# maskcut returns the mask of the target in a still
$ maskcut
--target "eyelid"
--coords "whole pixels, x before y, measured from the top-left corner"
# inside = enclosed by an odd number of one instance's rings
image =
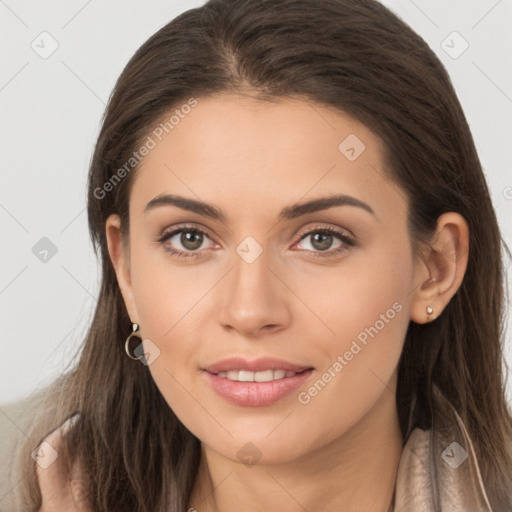
[[[169,226],[161,230],[159,237],[164,237],[171,233],[182,230],[191,230],[189,231],[195,230],[203,233],[207,235],[211,238],[213,237],[210,232],[209,228],[201,224],[196,223],[192,222],[183,222],[175,225]]]
[[[355,242],[357,241],[357,237],[349,229],[324,222],[321,222],[316,224],[310,225],[308,227],[301,229],[297,235],[301,240],[304,235],[310,234],[312,231],[333,230],[341,235],[345,235],[347,238],[351,238]]]

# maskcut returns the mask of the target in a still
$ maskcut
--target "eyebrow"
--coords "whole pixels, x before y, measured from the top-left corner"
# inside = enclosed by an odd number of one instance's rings
[[[351,206],[358,207],[366,211],[375,216],[373,209],[366,203],[352,196],[342,194],[319,198],[302,203],[283,208],[278,217],[279,221],[294,219],[305,214],[319,211],[338,206]],[[144,210],[144,214],[158,207],[167,206],[173,206],[205,216],[222,222],[226,222],[226,218],[221,209],[211,204],[177,195],[167,194],[162,194],[149,201]]]

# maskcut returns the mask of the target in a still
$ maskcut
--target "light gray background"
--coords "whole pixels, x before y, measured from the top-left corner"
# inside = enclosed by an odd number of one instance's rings
[[[87,170],[105,104],[117,78],[130,57],[148,37],[182,11],[202,5],[202,1],[180,0],[124,1],[74,0],[65,2],[34,0],[0,0],[2,65],[0,76],[0,98],[2,109],[2,150],[0,154],[2,181],[0,192],[1,253],[0,292],[1,324],[0,403],[14,400],[49,382],[61,373],[83,339],[95,305],[99,282],[97,262],[88,238],[85,196]],[[384,0],[386,4],[424,38],[446,66],[467,116],[487,178],[504,237],[512,249],[512,155],[512,79],[510,50],[512,46],[512,0]],[[57,253],[44,264],[33,254],[32,248],[43,237],[49,238],[57,248]],[[58,44],[57,50],[45,60],[30,46],[38,44],[39,52],[51,49],[50,36],[39,36],[45,30]],[[506,353],[508,364],[512,363],[511,323],[509,318]],[[458,58],[453,58],[444,50],[459,53],[463,41],[454,30],[470,45]],[[507,390],[512,401],[512,385],[509,378]]]

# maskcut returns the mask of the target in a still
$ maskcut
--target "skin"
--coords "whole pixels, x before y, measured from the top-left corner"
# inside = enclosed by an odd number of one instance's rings
[[[130,198],[130,238],[122,242],[119,216],[111,215],[106,224],[109,252],[131,321],[139,324],[145,351],[161,351],[148,368],[166,401],[186,427],[202,441],[202,461],[189,506],[200,511],[313,510],[386,512],[391,504],[402,444],[395,401],[397,367],[409,321],[426,323],[425,308],[430,305],[437,317],[461,285],[467,263],[468,229],[464,218],[452,211],[441,216],[430,246],[415,254],[407,227],[408,204],[404,191],[388,179],[381,163],[381,142],[367,127],[349,116],[311,102],[287,99],[266,104],[248,95],[223,94],[204,99],[146,156],[137,172]],[[231,404],[212,390],[201,368],[235,354],[251,360],[267,355],[316,368],[302,389],[269,406],[247,407]],[[402,308],[307,405],[298,402],[297,393],[308,389],[341,356],[364,329],[373,325],[397,302]],[[279,222],[277,217],[282,208],[336,193],[351,195],[369,204],[375,215],[355,206],[338,206]],[[147,202],[166,192],[214,204],[225,213],[225,223],[167,204],[144,213]],[[161,244],[155,240],[182,222],[205,231],[198,258],[173,258],[164,247],[193,252],[193,244],[183,245],[179,234]],[[332,257],[315,257],[324,247],[307,231],[331,227],[357,240],[357,244]],[[365,150],[352,162],[337,147],[351,133],[365,144]],[[251,263],[246,262],[235,250],[250,235],[264,251]],[[251,442],[262,456],[254,465],[245,464],[236,453]],[[334,236],[322,253],[331,252],[345,244]]]

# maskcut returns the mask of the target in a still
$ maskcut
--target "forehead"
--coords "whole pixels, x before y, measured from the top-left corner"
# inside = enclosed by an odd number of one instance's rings
[[[290,99],[268,102],[245,96],[224,94],[197,100],[197,105],[173,117],[173,123],[164,124],[175,114],[176,108],[149,133],[154,146],[144,158],[138,170],[132,193],[131,206],[141,213],[149,201],[159,194],[174,193],[221,205],[223,210],[231,208],[238,216],[258,212],[270,213],[294,202],[337,193],[351,195],[371,204],[376,212],[397,204],[403,197],[397,187],[389,182],[382,166],[382,141],[359,121],[341,112],[309,101]]]

